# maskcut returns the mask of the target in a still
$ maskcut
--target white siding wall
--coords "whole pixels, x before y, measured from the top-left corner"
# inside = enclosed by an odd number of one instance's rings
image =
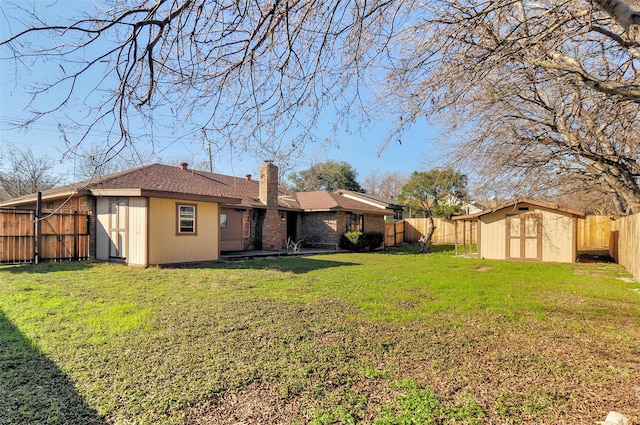
[[[128,254],[127,263],[131,265],[148,265],[148,249],[147,251],[148,239],[147,208],[147,198],[139,197],[134,198],[129,198],[128,227],[129,252]]]

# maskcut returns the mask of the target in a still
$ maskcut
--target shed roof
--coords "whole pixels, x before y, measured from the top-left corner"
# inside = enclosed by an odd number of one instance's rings
[[[503,209],[512,208],[516,209],[518,205],[524,203],[533,205],[538,207],[556,211],[582,218],[586,216],[585,212],[562,207],[557,204],[553,204],[534,200],[527,198],[519,198],[514,200],[506,201],[492,208],[481,211],[473,214],[454,216],[451,218],[454,220],[473,220],[485,215],[490,214]]]

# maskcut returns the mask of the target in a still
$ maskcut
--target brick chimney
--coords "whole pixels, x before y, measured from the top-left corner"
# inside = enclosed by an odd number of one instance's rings
[[[259,198],[261,202],[267,206],[261,228],[261,240],[262,249],[267,250],[280,250],[284,248],[285,244],[287,226],[286,223],[286,213],[278,210],[278,167],[273,164],[271,160],[267,160],[260,166],[259,189]]]
[[[260,167],[259,190],[259,198],[262,203],[268,206],[278,206],[278,167],[273,164],[271,160],[266,160]]]

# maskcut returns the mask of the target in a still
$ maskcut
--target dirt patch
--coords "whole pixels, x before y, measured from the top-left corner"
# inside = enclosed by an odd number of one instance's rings
[[[291,400],[285,400],[277,391],[258,385],[252,385],[240,391],[227,393],[219,398],[193,408],[185,415],[183,425],[202,425],[206,424],[227,425],[272,424],[276,425],[292,423],[300,409],[296,402]]]
[[[475,269],[474,270],[478,272],[485,272],[489,271],[493,269],[493,267],[487,266],[477,266],[473,268]]]

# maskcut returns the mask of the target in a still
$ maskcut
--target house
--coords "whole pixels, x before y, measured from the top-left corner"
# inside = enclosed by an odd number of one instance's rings
[[[296,199],[302,211],[300,218],[301,237],[307,246],[325,246],[337,248],[340,242],[340,238],[345,232],[358,231],[363,232],[376,231],[384,234],[385,216],[394,212],[390,210],[385,210],[337,192],[320,191],[296,193]]]
[[[457,216],[452,217],[455,222],[477,222],[477,253],[480,258],[533,261],[566,262],[575,262],[577,257],[577,219],[586,217],[584,213],[551,204],[524,198],[506,202],[493,208],[484,210],[474,214]]]
[[[239,203],[241,199],[233,197],[229,188],[214,179],[189,170],[184,163],[180,167],[152,164],[99,178],[48,190],[42,192],[42,208],[46,210],[71,211],[89,211],[92,216],[90,224],[90,256],[99,260],[118,261],[133,265],[165,264],[198,261],[214,261],[219,259],[219,223],[220,205]],[[37,194],[32,194],[1,203],[5,207],[36,208]]]
[[[335,192],[336,194],[365,203],[383,210],[387,211],[388,215],[384,217],[388,221],[402,219],[404,207],[396,201],[378,196],[344,189],[340,189]]]
[[[341,234],[350,229],[383,231],[385,210],[329,192],[299,194],[279,189],[278,168],[269,160],[260,166],[259,182],[248,175],[243,178],[192,170],[184,163],[178,167],[159,164],[153,164],[45,191],[41,193],[42,209],[64,211],[87,211],[91,213],[90,232],[90,256],[99,260],[118,261],[133,265],[150,265],[210,261],[217,261],[223,251],[264,250],[277,250],[285,248],[287,239],[304,240],[308,243],[337,247]],[[37,194],[32,194],[4,202],[1,207],[36,208]]]
[[[255,181],[249,174],[244,179],[228,176],[216,175],[216,178],[233,187],[233,193],[241,198],[241,203],[221,206],[220,251],[279,250],[284,248],[287,240],[298,241],[302,240],[303,246],[310,247],[338,248],[342,234],[348,231],[375,231],[384,232],[385,215],[394,214],[391,210],[335,192],[322,191],[306,192],[293,192],[279,188],[278,168],[270,161],[265,161],[260,167],[259,181]]]

